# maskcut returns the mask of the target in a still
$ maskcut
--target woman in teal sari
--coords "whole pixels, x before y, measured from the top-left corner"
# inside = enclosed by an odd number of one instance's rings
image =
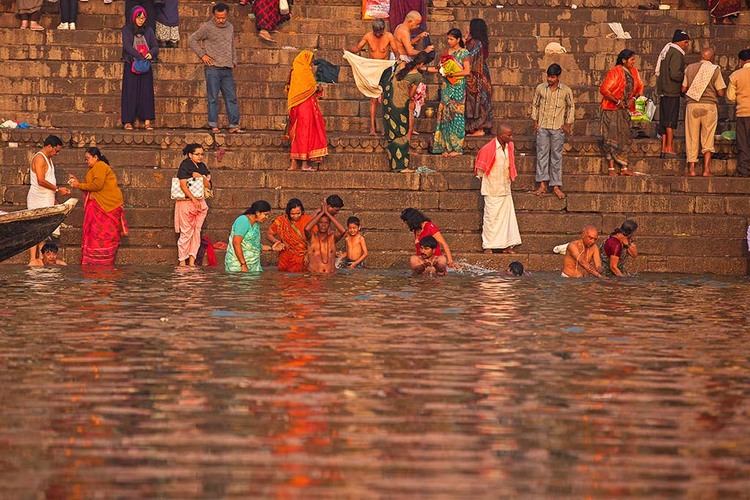
[[[390,68],[384,71],[381,77],[380,85],[383,90],[382,98],[383,106],[384,133],[388,143],[386,147],[391,170],[397,172],[413,172],[409,167],[410,158],[409,153],[410,144],[409,125],[410,104],[419,84],[421,83],[423,78],[420,72],[430,60],[429,54],[421,52],[409,63],[401,62],[395,72]]]
[[[271,208],[267,201],[261,200],[253,203],[250,208],[234,221],[229,238],[228,248],[225,257],[225,270],[231,272],[262,272],[260,260],[262,250],[271,250],[270,246],[261,244],[261,236],[260,223],[268,218]]]
[[[465,106],[466,78],[471,72],[471,66],[469,51],[465,49],[461,31],[453,27],[447,34],[448,49],[442,58],[441,65],[446,69],[446,60],[453,59],[461,69],[457,71],[449,69],[443,71],[441,91],[441,98],[437,115],[437,122],[432,145],[432,153],[447,156],[457,156],[463,153],[463,146],[465,134]],[[430,68],[429,71],[435,73],[440,71],[436,68]]]

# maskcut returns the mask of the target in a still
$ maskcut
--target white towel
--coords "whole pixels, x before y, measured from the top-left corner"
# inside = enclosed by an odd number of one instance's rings
[[[655,70],[655,74],[658,78],[659,74],[660,76],[661,66],[662,63],[666,57],[666,55],[670,48],[674,48],[681,52],[684,56],[685,53],[683,49],[678,45],[674,43],[670,42],[665,45],[660,53],[656,63]]]
[[[686,93],[687,96],[695,101],[699,101],[707,87],[709,85],[718,66],[706,61],[704,61]]]
[[[382,89],[379,85],[380,79],[384,71],[394,65],[394,60],[382,60],[366,58],[361,57],[346,50],[343,57],[351,65],[353,74],[357,88],[366,96],[372,98],[378,98],[382,93]]]
[[[625,32],[620,22],[613,22],[608,24],[609,27],[616,36],[617,39],[630,39],[632,38],[629,32]]]

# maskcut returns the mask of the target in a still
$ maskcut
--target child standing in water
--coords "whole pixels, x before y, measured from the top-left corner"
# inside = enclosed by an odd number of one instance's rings
[[[351,269],[360,268],[364,268],[364,261],[368,255],[368,252],[364,236],[360,234],[361,224],[359,218],[353,216],[348,218],[347,222],[346,247],[346,251],[339,256],[342,257],[342,266]]]

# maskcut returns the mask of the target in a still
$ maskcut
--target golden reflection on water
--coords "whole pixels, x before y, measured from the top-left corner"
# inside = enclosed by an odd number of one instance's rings
[[[3,402],[0,441],[5,449],[0,496],[65,498],[120,497],[358,497],[380,496],[513,497],[618,496],[741,497],[749,491],[750,351],[747,340],[749,280],[658,275],[616,282],[572,282],[541,273],[522,278],[453,276],[443,279],[413,278],[402,272],[367,272],[327,277],[282,275],[272,271],[258,275],[228,275],[218,271],[151,268],[31,270],[7,266],[0,275],[0,397]]]

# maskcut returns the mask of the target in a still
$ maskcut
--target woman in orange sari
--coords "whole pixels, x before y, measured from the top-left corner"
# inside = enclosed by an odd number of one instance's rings
[[[267,239],[274,245],[279,241],[283,246],[278,257],[278,270],[284,272],[307,272],[307,240],[305,236],[304,229],[312,218],[304,213],[303,203],[299,199],[293,198],[287,203],[285,214],[275,219],[266,234]]]
[[[124,200],[115,174],[109,165],[107,159],[97,147],[91,147],[86,150],[85,157],[89,169],[86,175],[85,182],[81,182],[70,173],[68,182],[71,187],[81,189],[85,193],[81,265],[114,265],[121,237],[128,235],[128,229],[124,214]]]
[[[318,169],[309,166],[309,161],[320,162],[328,153],[325,125],[317,100],[323,92],[318,90],[312,68],[313,52],[304,49],[294,60],[290,77],[287,101],[287,106],[289,117],[289,128],[288,133],[291,144],[291,165],[289,170],[297,170],[297,161],[301,161],[302,170],[310,171]]]

